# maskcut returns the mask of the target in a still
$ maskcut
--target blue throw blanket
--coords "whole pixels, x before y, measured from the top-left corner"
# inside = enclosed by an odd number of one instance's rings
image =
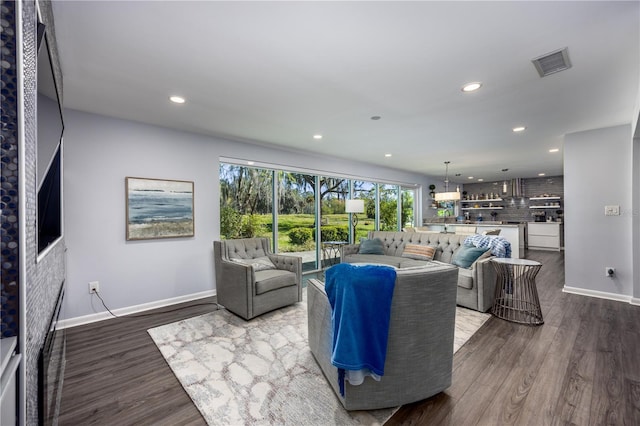
[[[340,392],[344,397],[344,370],[357,370],[368,369],[381,377],[384,373],[390,319],[391,303],[395,284],[396,272],[394,268],[385,266],[338,264],[328,269],[325,274],[325,288],[332,310],[333,344],[332,364],[339,368]]]
[[[487,249],[491,249],[491,253],[496,257],[509,258],[511,257],[511,243],[503,237],[498,236],[484,235],[477,234],[466,237],[464,241],[464,245],[470,245],[487,250]]]

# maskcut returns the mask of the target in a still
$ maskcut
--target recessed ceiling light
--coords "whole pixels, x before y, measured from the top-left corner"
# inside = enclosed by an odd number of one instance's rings
[[[518,133],[516,132],[521,132],[525,130],[527,128],[523,126],[517,126],[519,127],[514,127],[512,130],[512,131]]]
[[[482,87],[482,83],[478,82],[472,82],[464,85],[461,90],[464,92],[472,92],[477,90]]]
[[[313,139],[319,140],[323,138],[324,137],[320,134],[314,134],[313,137]]]
[[[483,180],[485,179],[481,178],[476,179],[480,182],[485,181]]]
[[[256,163],[253,161],[247,161],[247,164],[249,165],[253,165]]]
[[[559,149],[557,148],[553,148],[548,150],[550,151],[548,152],[552,153],[559,152]]]
[[[547,174],[543,173],[538,173],[538,176],[544,176]]]
[[[392,157],[392,154],[388,153],[384,155],[386,156],[384,157]]]
[[[178,96],[170,96],[169,99],[171,102],[179,104],[184,104],[186,100],[185,99],[185,98]]]
[[[474,177],[473,176],[469,176],[468,179],[473,179]]]

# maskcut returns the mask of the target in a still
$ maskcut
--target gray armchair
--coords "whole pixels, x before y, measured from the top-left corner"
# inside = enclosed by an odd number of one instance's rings
[[[269,238],[248,238],[231,240],[214,241],[217,302],[228,310],[248,320],[267,312],[298,302],[302,301],[302,257],[274,254],[270,250]]]

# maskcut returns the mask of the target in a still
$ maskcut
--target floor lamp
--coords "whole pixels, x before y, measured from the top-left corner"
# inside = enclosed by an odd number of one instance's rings
[[[354,243],[356,238],[356,230],[358,219],[356,213],[364,213],[364,200],[345,200],[345,212],[351,214],[351,218],[353,227],[353,231]]]

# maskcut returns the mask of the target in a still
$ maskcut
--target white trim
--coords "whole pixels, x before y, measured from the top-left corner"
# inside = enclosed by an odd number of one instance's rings
[[[626,302],[631,304],[640,304],[640,299],[634,299],[630,296],[613,293],[599,291],[586,289],[567,286],[565,285],[563,288],[563,292],[585,296],[592,297],[616,301]]]
[[[209,297],[216,296],[216,290],[209,290],[207,291],[161,300],[146,303],[112,310],[115,315],[122,316],[141,312],[164,307],[200,299]],[[61,329],[83,325],[115,318],[108,312],[105,311],[97,313],[68,319],[60,320],[56,325]]]
[[[640,298],[632,298],[629,303],[633,305],[640,306]]]

